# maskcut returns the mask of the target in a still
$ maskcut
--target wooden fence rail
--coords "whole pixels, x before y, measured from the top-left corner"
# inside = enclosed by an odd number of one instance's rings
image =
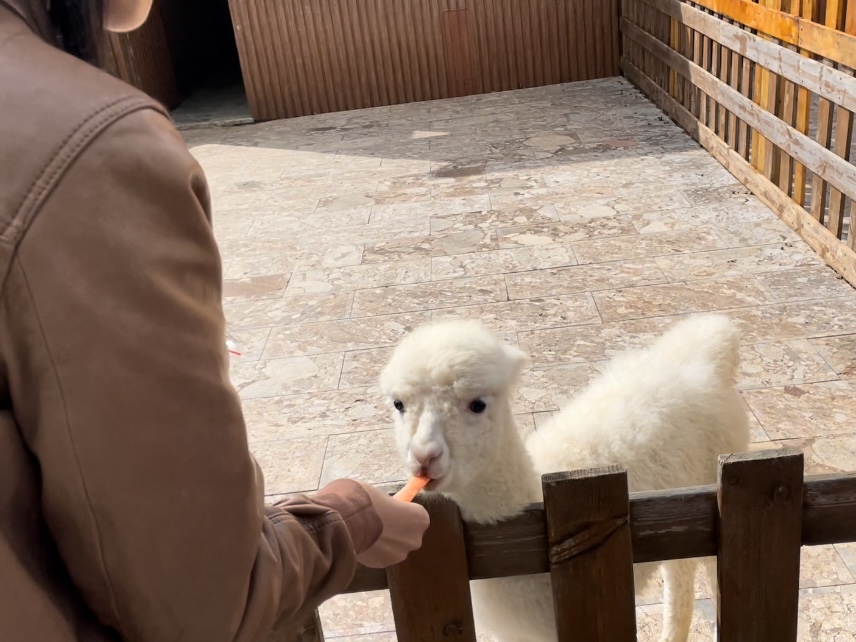
[[[636,640],[633,563],[716,556],[718,560],[718,628],[721,640],[754,639],[797,640],[800,546],[856,541],[856,474],[803,477],[803,454],[796,449],[783,449],[720,457],[717,486],[628,494],[626,471],[615,467],[544,475],[544,505],[534,505],[517,517],[490,527],[462,522],[456,506],[441,498],[425,502],[433,521],[422,548],[404,563],[385,572],[360,568],[348,592],[390,590],[398,640],[402,642],[445,640],[476,642],[469,588],[470,580],[551,573],[559,639],[613,642]],[[299,640],[313,642],[324,638],[315,618]]]
[[[693,0],[624,0],[620,26],[623,37],[622,71],[633,83],[804,238],[806,242],[851,283],[856,285],[856,171],[852,156],[853,124],[856,107],[856,0],[786,0]]]

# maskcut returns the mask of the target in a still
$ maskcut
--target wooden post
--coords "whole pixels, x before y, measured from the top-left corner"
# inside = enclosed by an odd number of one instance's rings
[[[607,468],[548,474],[542,477],[554,605],[559,642],[583,640],[587,642],[630,642],[636,640],[635,601],[627,477],[626,470],[612,466]]]
[[[431,525],[424,535],[422,547],[408,557],[405,562],[387,570],[394,619],[399,642],[476,642],[463,526],[457,506],[449,500],[435,498],[424,503],[431,519]]]
[[[720,457],[717,494],[719,515],[718,562],[718,599],[717,628],[719,642],[747,642],[757,640],[796,642],[799,598],[800,551],[802,532],[803,478],[803,454],[795,449],[781,449]]]

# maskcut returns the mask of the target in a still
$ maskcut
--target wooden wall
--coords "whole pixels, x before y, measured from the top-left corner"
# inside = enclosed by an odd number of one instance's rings
[[[229,0],[251,112],[256,119],[264,120],[515,89],[619,75],[618,0]]]

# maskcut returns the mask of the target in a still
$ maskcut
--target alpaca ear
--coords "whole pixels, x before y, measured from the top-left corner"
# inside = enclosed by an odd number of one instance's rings
[[[526,353],[525,353],[518,348],[510,345],[505,345],[503,348],[507,361],[510,367],[510,373],[513,380],[516,381],[520,376],[529,363],[529,358]]]

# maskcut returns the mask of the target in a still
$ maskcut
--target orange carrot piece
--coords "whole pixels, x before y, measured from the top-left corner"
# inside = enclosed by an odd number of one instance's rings
[[[395,498],[406,502],[412,502],[416,496],[431,480],[428,476],[413,476],[399,492],[394,495]]]

